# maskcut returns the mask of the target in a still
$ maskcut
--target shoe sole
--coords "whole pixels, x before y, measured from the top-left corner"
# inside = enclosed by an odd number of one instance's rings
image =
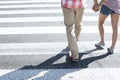
[[[95,47],[100,49],[104,49],[104,47],[96,45],[95,46]]]
[[[113,53],[112,53],[108,51],[107,54],[115,54]]]

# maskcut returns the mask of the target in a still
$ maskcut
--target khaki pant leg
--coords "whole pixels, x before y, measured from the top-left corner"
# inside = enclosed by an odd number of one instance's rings
[[[79,8],[77,9],[76,9],[75,22],[75,34],[77,42],[79,38],[79,37],[82,27],[81,28],[82,24],[82,20],[84,11],[84,8]]]
[[[78,47],[76,40],[76,35],[75,37],[74,29],[75,27],[73,25],[75,21],[74,22],[75,16],[74,10],[68,8],[64,8],[63,6],[62,10],[63,8],[64,22],[66,26],[66,30],[68,42],[69,47],[72,54],[73,58],[77,59],[78,57],[79,52]]]

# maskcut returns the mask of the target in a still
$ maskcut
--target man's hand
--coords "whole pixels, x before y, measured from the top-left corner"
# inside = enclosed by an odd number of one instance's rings
[[[95,12],[99,11],[99,5],[98,4],[94,4],[92,8],[92,10],[96,11]]]

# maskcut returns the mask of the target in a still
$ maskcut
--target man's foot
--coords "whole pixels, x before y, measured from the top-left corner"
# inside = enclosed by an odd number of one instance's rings
[[[108,50],[108,54],[113,54],[114,53],[113,49],[109,48],[106,50]]]
[[[74,59],[71,55],[70,59],[71,61],[76,63],[77,61],[78,63],[79,59]]]
[[[100,48],[102,48],[103,49],[105,45],[105,43],[97,43],[96,42],[95,47]]]

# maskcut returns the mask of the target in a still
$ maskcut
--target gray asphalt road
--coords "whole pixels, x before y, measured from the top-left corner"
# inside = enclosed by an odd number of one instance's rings
[[[65,27],[63,21],[61,20],[63,17],[60,5],[60,0],[54,0],[56,1],[48,0],[1,0],[0,3],[0,80],[97,80],[119,80],[120,76],[119,77],[120,71],[120,53],[119,47],[120,45],[120,39],[118,36],[118,41],[115,50],[115,54],[111,55],[107,54],[107,47],[109,47],[111,42],[111,28],[110,19],[108,19],[105,23],[105,35],[106,45],[104,49],[101,49],[95,48],[94,44],[99,41],[99,34],[97,31],[97,23],[98,13],[96,13],[91,10],[92,4],[92,0],[87,0],[87,5],[85,11],[83,23],[83,32],[81,32],[80,39],[78,42],[80,54],[80,61],[77,63],[72,63],[69,59],[69,49],[67,45],[66,33],[64,31]],[[57,31],[53,32],[52,31],[55,27]]]

